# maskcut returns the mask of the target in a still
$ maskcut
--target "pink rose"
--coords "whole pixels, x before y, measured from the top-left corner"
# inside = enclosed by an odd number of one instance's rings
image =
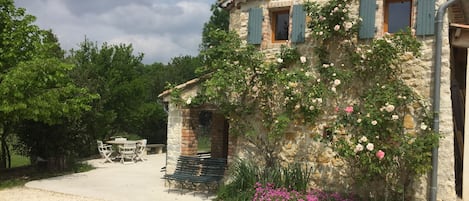
[[[335,25],[334,29],[335,31],[339,31],[341,26],[339,25]]]
[[[344,111],[348,114],[352,113],[353,111],[353,107],[351,106],[349,106],[345,108]]]
[[[386,153],[381,150],[378,150],[376,154],[376,157],[380,160],[382,160],[384,158],[385,154]]]

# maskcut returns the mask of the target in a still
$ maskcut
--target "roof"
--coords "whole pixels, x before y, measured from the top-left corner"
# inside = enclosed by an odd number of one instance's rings
[[[175,88],[178,89],[187,89],[187,88],[197,84],[204,80],[205,80],[212,74],[207,74],[200,77],[193,79],[181,84],[176,86]],[[163,98],[167,96],[171,93],[173,89],[169,89],[164,91],[158,95],[158,98]]]
[[[248,0],[217,0],[217,5],[222,8],[225,9],[229,10],[236,6],[240,3],[246,2]]]
[[[217,5],[222,8],[227,8],[232,4],[234,0],[217,0]]]

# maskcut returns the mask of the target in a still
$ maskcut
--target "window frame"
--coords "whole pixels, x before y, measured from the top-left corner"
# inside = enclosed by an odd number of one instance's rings
[[[290,7],[286,8],[285,8],[273,10],[270,11],[271,25],[271,42],[274,43],[282,43],[286,42],[290,39],[291,29],[291,14]],[[277,22],[278,18],[277,20],[279,14],[287,14],[288,16],[288,28],[287,39],[283,40],[276,40]]]
[[[412,23],[414,9],[413,2],[415,0],[384,0],[384,15],[383,28],[383,32],[385,33],[389,33],[389,6],[391,3],[402,2],[409,2],[410,4],[409,22],[409,27],[412,28],[413,22]]]

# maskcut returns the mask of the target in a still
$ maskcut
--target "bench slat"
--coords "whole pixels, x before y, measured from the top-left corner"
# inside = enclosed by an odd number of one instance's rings
[[[181,182],[189,182],[193,184],[198,183],[207,185],[214,182],[219,183],[223,179],[226,168],[227,163],[226,159],[222,158],[204,158],[188,156],[180,156],[177,161],[175,172],[171,174],[164,175],[163,179],[170,180]]]

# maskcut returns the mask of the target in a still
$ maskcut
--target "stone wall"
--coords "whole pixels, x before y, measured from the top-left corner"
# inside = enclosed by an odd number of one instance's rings
[[[292,128],[287,133],[278,154],[283,163],[290,163],[294,161],[304,161],[317,169],[313,177],[314,185],[326,186],[332,190],[347,187],[347,177],[343,167],[345,163],[335,157],[335,153],[327,146],[314,140],[315,136],[323,133],[323,128],[306,128],[292,124]],[[450,50],[448,34],[448,23],[447,19],[444,23],[443,40],[443,51],[441,56],[442,61],[441,93],[440,98],[441,102],[440,121],[440,132],[444,137],[440,140],[438,170],[438,200],[456,200],[454,172],[453,129],[450,84]],[[231,9],[230,29],[237,31],[242,39],[247,39],[248,8],[257,7],[264,8],[263,40],[259,47],[266,55],[267,59],[273,59],[280,49],[281,44],[270,42],[270,28],[269,9],[295,5],[303,2],[298,0],[275,0],[267,1],[255,0],[242,3],[236,8]],[[410,58],[404,65],[404,80],[409,85],[422,97],[432,103],[433,89],[434,36],[418,37],[423,42],[422,55],[419,59]],[[241,157],[253,157],[255,148],[240,137],[236,142],[237,146],[233,155]],[[423,177],[415,186],[416,200],[428,200],[430,188],[428,177]],[[376,17],[377,37],[384,35],[382,25],[383,21],[383,6],[384,0],[377,0],[378,7]],[[308,54],[314,48],[307,30],[306,43],[297,45],[301,53]],[[417,1],[414,0],[413,18],[415,23]],[[358,13],[359,6],[356,4],[352,6],[353,12]],[[437,0],[436,10],[446,0]],[[408,128],[417,127],[413,121],[409,121]],[[345,180],[338,183],[338,178]],[[336,55],[341,55],[338,51]]]
[[[193,147],[196,136],[194,132],[191,128],[191,112],[189,109],[182,107],[171,101],[171,96],[168,94],[163,97],[163,101],[168,103],[168,114],[167,137],[167,154],[166,169],[167,173],[171,173],[175,170],[178,157],[181,155],[195,155],[197,151],[197,147]],[[197,85],[193,85],[189,86],[185,86],[185,87],[181,96],[182,100],[187,101],[189,100],[197,94],[198,89]]]
[[[166,170],[169,174],[175,170],[175,166],[177,159],[181,154],[182,120],[182,110],[173,103],[169,103],[168,113],[167,144],[167,153]]]

